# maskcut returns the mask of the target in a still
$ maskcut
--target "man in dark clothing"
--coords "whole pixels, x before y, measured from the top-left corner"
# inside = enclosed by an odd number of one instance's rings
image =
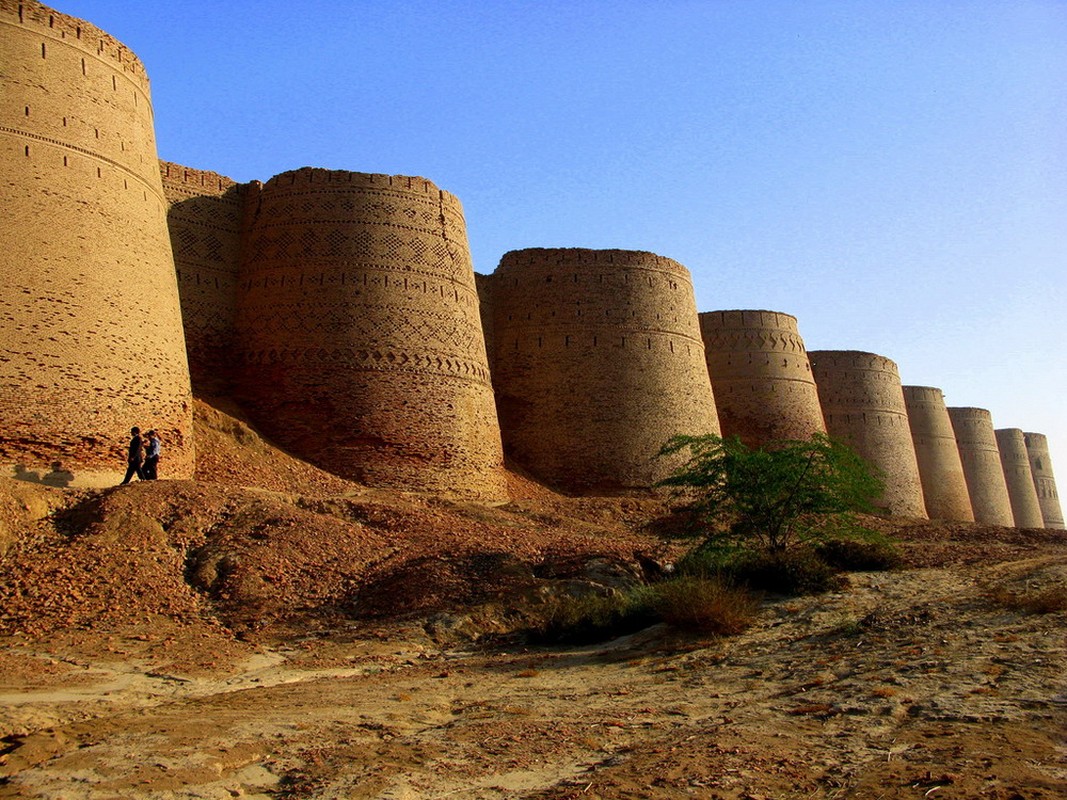
[[[143,458],[143,446],[139,428],[134,426],[131,430],[131,438],[128,449],[128,468],[124,479],[121,485],[128,484],[135,473],[140,480],[145,480],[141,466]]]

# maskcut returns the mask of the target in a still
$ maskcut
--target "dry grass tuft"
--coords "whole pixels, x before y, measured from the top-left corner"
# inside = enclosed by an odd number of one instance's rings
[[[740,633],[749,627],[758,613],[758,602],[752,594],[745,590],[725,585],[716,580],[698,577],[683,577],[656,585],[652,606],[665,622],[676,627],[708,633],[727,635]]]
[[[1039,589],[1027,589],[1023,591],[1015,591],[1004,588],[997,589],[990,593],[990,598],[995,604],[1011,610],[1032,614],[1046,614],[1067,611],[1067,587],[1061,586],[1051,586]]]

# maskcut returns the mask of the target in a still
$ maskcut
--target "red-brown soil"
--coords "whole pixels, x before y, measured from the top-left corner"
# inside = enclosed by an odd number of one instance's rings
[[[261,440],[232,407],[197,403],[197,480],[147,483],[99,491],[58,489],[6,480],[0,488],[0,798],[254,797],[799,798],[1058,798],[1067,796],[1067,611],[1034,612],[1022,599],[1067,589],[1067,535],[967,525],[883,523],[900,540],[907,567],[889,573],[853,573],[846,588],[820,597],[767,600],[749,632],[722,639],[687,636],[659,626],[613,642],[579,649],[476,644],[478,635],[515,629],[555,590],[636,579],[651,562],[672,555],[645,527],[668,510],[654,497],[567,498],[512,473],[510,503],[499,507],[452,503],[358,486],[291,458]]]

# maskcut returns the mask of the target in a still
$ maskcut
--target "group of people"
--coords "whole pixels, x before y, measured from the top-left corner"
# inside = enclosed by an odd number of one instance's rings
[[[157,476],[158,465],[161,449],[161,440],[155,430],[149,430],[145,437],[141,436],[140,428],[135,426],[131,430],[131,437],[128,448],[127,471],[122,484],[128,484],[135,474],[140,480],[155,480]]]

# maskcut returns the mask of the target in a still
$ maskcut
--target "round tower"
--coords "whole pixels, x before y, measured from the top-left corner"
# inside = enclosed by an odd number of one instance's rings
[[[1011,527],[1015,524],[990,412],[984,409],[965,407],[949,407],[948,411],[958,446],[976,522],[985,524]]]
[[[240,354],[240,394],[259,425],[285,447],[325,469],[368,484],[493,500],[506,498],[501,447],[462,209],[458,200],[425,179],[305,168],[275,176],[250,199],[248,230],[238,294],[237,334]]]
[[[0,3],[0,159],[5,177],[0,201],[0,315],[4,344],[0,367],[0,464],[16,464],[24,476],[40,469],[63,473],[73,485],[110,482],[125,472],[125,449],[131,425],[159,430],[164,444],[164,477],[191,477],[194,465],[191,396],[179,303],[157,157],[148,80],[143,66],[130,50],[98,28],[30,0]]]
[[[758,310],[726,310],[699,313],[699,323],[722,435],[740,437],[749,447],[758,447],[772,440],[789,439],[809,439],[815,432],[825,432],[825,426],[806,350],[798,332],[796,317],[779,312]]]
[[[1044,528],[1055,529],[1065,529],[1064,516],[1061,509],[1046,436],[1040,433],[1026,432],[1024,438],[1044,523]]]
[[[885,491],[880,502],[892,515],[921,518],[927,518],[916,457],[909,426],[900,378],[895,362],[880,355],[856,351],[810,351],[809,356],[828,433],[852,446],[858,454],[879,471],[885,483]]]
[[[927,512],[930,519],[973,522],[974,517],[958,448],[942,392],[939,388],[919,386],[902,386],[903,394]]]
[[[495,350],[493,377],[506,453],[541,480],[571,491],[612,491],[651,487],[675,466],[656,454],[673,434],[718,434],[719,428],[706,366],[689,271],[675,261],[648,252],[563,248],[522,250],[506,253],[492,276]]]
[[[1024,433],[1019,429],[996,429],[994,433],[1006,482],[1015,528],[1044,528],[1044,523],[1028,454],[1026,449]]]

